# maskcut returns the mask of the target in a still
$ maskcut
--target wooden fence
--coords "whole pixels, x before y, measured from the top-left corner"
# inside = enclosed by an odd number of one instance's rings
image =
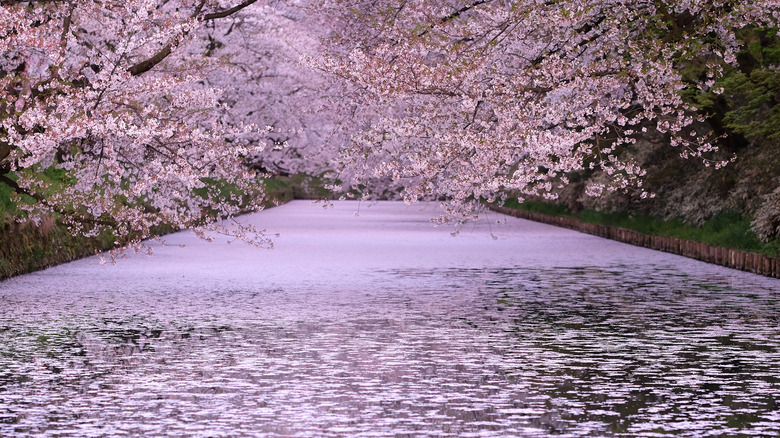
[[[706,262],[770,277],[780,278],[780,259],[760,254],[710,245],[706,243],[681,239],[672,237],[651,235],[623,228],[586,223],[575,219],[561,217],[491,205],[492,210],[515,217],[558,226],[634,245],[676,254]]]

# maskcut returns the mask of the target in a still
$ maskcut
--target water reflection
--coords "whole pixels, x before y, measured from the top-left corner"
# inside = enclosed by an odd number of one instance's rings
[[[727,436],[780,434],[780,374],[776,371],[780,358],[780,298],[772,283],[736,284],[727,276],[689,277],[669,267],[577,266],[545,269],[406,269],[373,271],[365,282],[375,287],[331,290],[252,289],[124,292],[22,293],[0,292],[0,436],[164,436],[545,436],[554,434],[568,436]]]

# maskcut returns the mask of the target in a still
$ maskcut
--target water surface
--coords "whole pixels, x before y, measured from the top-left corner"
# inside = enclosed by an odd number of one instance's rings
[[[295,436],[780,436],[780,371],[780,282],[562,229],[493,214],[451,238],[449,229],[432,227],[427,218],[437,214],[434,206],[340,203],[328,209],[301,201],[243,218],[281,234],[273,251],[199,241],[187,232],[168,236],[152,257],[138,255],[106,267],[91,258],[0,283],[0,437],[191,436],[216,437]]]

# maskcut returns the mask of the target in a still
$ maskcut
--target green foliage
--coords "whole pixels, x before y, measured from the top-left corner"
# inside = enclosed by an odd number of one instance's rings
[[[295,199],[332,199],[334,196],[333,192],[325,187],[330,181],[327,174],[313,175],[299,173],[287,177],[279,178],[289,183],[292,186]]]
[[[573,213],[563,206],[559,205],[530,201],[521,204],[514,200],[509,200],[505,203],[506,207],[556,216],[567,217],[590,223],[624,228],[647,234],[672,237],[695,241],[705,242],[711,245],[759,253],[780,258],[780,241],[776,240],[763,243],[751,230],[751,219],[732,211],[723,211],[709,219],[701,226],[693,226],[679,219],[671,220],[660,220],[647,215],[643,215],[624,213],[608,213],[591,210],[583,210],[577,213]]]
[[[744,135],[748,139],[756,138],[775,139],[780,138],[780,106],[776,106],[780,99],[780,71],[765,69],[754,69],[750,74],[736,73],[725,78],[715,85],[723,87],[724,91],[723,96],[729,108],[734,108],[724,114],[724,122],[726,126],[736,133]]]
[[[193,193],[205,200],[219,200],[221,204],[229,205],[233,206],[244,207],[248,205],[250,201],[245,193],[240,190],[235,184],[211,178],[203,178],[204,187],[194,189]],[[206,214],[212,220],[220,217],[220,212],[213,209],[206,208]]]
[[[268,200],[272,203],[276,204],[280,204],[288,202],[293,199],[294,190],[292,185],[288,180],[284,180],[280,178],[268,178],[263,181],[264,191]]]
[[[13,192],[12,188],[4,184],[0,183],[0,228],[13,222],[15,217],[19,214],[15,204],[11,200],[11,195]]]
[[[532,201],[527,201],[520,203],[515,199],[508,199],[504,204],[504,206],[509,208],[528,211],[538,213],[556,216],[572,217],[571,212],[565,207],[561,205]]]
[[[15,204],[11,200],[11,194],[13,193],[13,189],[5,184],[0,183],[0,211],[11,213],[15,212],[16,208]]]
[[[15,193],[13,188],[5,184],[0,182],[0,227],[15,222],[17,218],[23,217],[24,212],[18,208],[17,202],[24,202],[32,205],[36,201],[31,197],[24,195],[14,200]],[[73,183],[66,170],[57,169],[52,166],[40,172],[36,175],[43,185],[48,186],[47,193],[53,193],[65,185]],[[4,175],[10,179],[16,181],[18,177],[15,173],[11,172]]]
[[[716,119],[721,119],[724,127],[730,132],[742,135],[748,139],[780,139],[780,91],[780,40],[777,36],[777,29],[753,29],[744,29],[740,36],[744,47],[738,55],[739,69],[724,65],[724,75],[707,91],[696,91],[693,87],[684,93],[685,98],[696,105],[701,111]],[[684,78],[688,81],[694,83],[701,79],[705,71],[704,63],[691,62],[681,70]]]

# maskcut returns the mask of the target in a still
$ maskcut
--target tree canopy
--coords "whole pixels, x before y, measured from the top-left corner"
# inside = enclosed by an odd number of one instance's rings
[[[777,65],[723,83],[724,72],[739,66],[745,28],[777,34],[780,6],[777,0],[738,1],[534,0],[446,0],[437,2],[402,0],[322,0],[262,2],[255,0],[35,0],[3,3],[0,16],[0,182],[13,189],[16,201],[32,220],[54,212],[78,234],[111,231],[122,246],[153,235],[155,226],[214,228],[214,221],[262,206],[264,174],[335,169],[337,181],[353,195],[396,194],[408,201],[444,199],[447,207],[443,220],[468,221],[480,202],[532,195],[553,197],[571,172],[598,168],[610,178],[587,189],[593,197],[610,190],[637,191],[641,197],[653,196],[642,188],[643,168],[619,152],[649,131],[661,134],[681,155],[720,168],[733,158],[718,151],[720,133],[705,127],[712,98],[749,80],[766,85],[750,106],[724,120],[729,126],[774,135],[771,124],[750,125],[776,86]],[[258,245],[266,242],[259,231],[225,226],[221,230]]]
[[[738,65],[737,56],[744,42],[739,33],[747,28],[768,28],[777,33],[779,4],[775,1],[631,1],[452,0],[437,2],[387,0],[358,2],[332,0],[325,3],[337,26],[325,53],[319,60],[320,67],[355,84],[351,102],[358,102],[372,117],[341,153],[354,178],[352,185],[367,185],[381,177],[397,185],[409,202],[435,195],[448,199],[450,218],[468,219],[478,201],[500,199],[509,193],[552,197],[571,172],[598,168],[608,176],[607,182],[591,184],[586,190],[592,197],[611,190],[635,190],[643,197],[654,195],[642,189],[643,169],[619,152],[650,131],[661,134],[684,157],[697,159],[709,166],[722,167],[734,157],[718,152],[718,133],[701,124],[710,114],[700,110],[691,94],[721,94],[723,72]]]

